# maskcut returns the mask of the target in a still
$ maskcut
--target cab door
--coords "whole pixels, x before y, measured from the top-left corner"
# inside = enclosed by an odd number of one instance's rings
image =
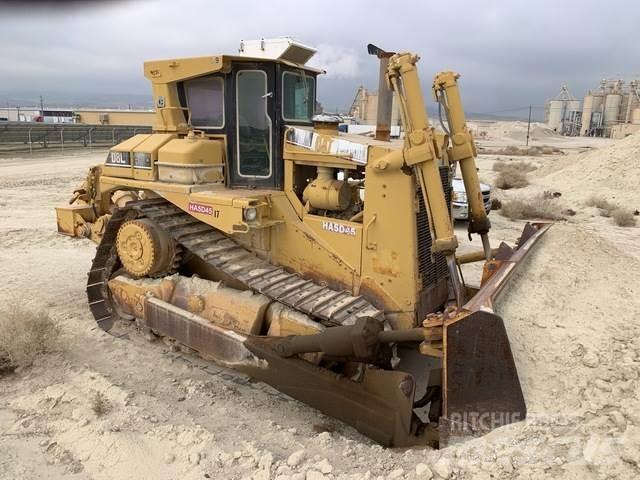
[[[234,132],[229,132],[233,160],[230,171],[231,186],[262,188],[281,188],[282,178],[282,163],[280,159],[279,120],[276,114],[276,106],[278,101],[275,83],[275,65],[266,63],[238,63],[232,68]]]

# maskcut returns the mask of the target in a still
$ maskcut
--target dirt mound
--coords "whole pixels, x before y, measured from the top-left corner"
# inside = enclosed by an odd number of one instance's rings
[[[527,134],[527,122],[515,121],[500,121],[481,128],[481,130],[486,131],[486,138],[507,138],[519,141],[525,141]],[[546,138],[556,138],[561,136],[559,134],[542,123],[535,122],[531,124],[529,135],[531,140],[542,140]]]
[[[611,145],[577,154],[566,156],[544,166],[530,176],[537,178],[538,183],[553,187],[577,200],[583,201],[594,193],[622,203],[629,203],[629,207],[638,208],[639,202],[637,192],[637,187],[640,183],[640,133],[636,133]]]

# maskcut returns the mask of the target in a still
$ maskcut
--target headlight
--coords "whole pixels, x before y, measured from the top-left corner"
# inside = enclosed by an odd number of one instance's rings
[[[249,222],[256,220],[257,216],[257,209],[253,207],[249,207],[244,209],[244,219],[247,221],[251,221]]]
[[[466,203],[467,199],[466,192],[458,192],[454,191],[452,196],[452,200],[456,202],[462,203]]]
[[[134,155],[134,168],[151,169],[151,156],[149,153],[135,152]]]

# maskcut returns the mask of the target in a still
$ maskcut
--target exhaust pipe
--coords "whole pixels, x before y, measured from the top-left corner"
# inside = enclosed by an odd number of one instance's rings
[[[390,141],[390,135],[392,115],[393,92],[389,87],[386,81],[386,76],[389,59],[394,53],[385,51],[378,47],[372,44],[367,44],[368,54],[377,56],[380,61],[378,94],[376,127],[375,140]]]

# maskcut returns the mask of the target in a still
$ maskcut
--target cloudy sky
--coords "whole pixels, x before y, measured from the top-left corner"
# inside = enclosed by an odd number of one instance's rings
[[[637,38],[640,19],[640,2],[612,0],[518,1],[466,0],[393,2],[330,0],[318,2],[271,0],[210,0],[124,0],[116,2],[75,2],[64,8],[57,2],[41,5],[32,2],[0,3],[0,104],[43,96],[47,99],[83,99],[104,95],[147,95],[150,89],[142,74],[143,60],[236,52],[240,40],[290,35],[319,49],[312,63],[329,71],[320,81],[318,97],[328,110],[348,108],[358,85],[377,88],[377,61],[366,54],[366,44],[372,42],[388,50],[410,50],[421,54],[420,71],[426,89],[436,71],[454,69],[462,74],[463,99],[469,112],[512,115],[523,114],[522,107],[530,104],[541,106],[566,83],[573,94],[581,97],[587,89],[597,86],[600,78],[640,76],[640,55]]]

